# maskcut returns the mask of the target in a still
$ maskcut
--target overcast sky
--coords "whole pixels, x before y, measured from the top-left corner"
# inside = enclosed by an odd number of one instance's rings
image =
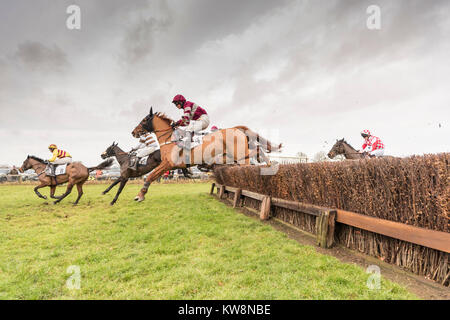
[[[178,120],[182,113],[170,103],[173,96],[179,93],[208,110],[212,124],[223,128],[238,125],[245,125],[286,146],[283,154],[289,156],[301,151],[312,157],[318,151],[328,151],[337,138],[345,138],[357,149],[363,143],[359,131],[368,129],[385,141],[387,154],[402,156],[450,151],[450,1],[316,0],[312,1],[276,0],[76,0],[0,0],[0,164],[21,164],[28,154],[49,158],[47,146],[53,142],[89,166],[101,162],[100,155],[114,140],[127,151],[137,143],[130,132],[148,112],[150,105]],[[76,3],[81,9],[81,30],[68,30],[66,7]],[[381,30],[369,30],[366,23],[369,16],[365,9],[373,3],[381,8]]]

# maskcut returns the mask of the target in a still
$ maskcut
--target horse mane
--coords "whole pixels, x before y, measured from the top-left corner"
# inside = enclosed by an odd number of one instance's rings
[[[346,138],[344,138],[341,140],[340,141],[346,144],[351,148],[355,150],[357,149],[353,148],[353,146],[344,139]]]
[[[174,120],[173,120],[166,115],[167,114],[160,112],[158,112],[154,115],[165,121],[169,123],[167,124],[170,124],[174,122]]]
[[[30,155],[32,156],[29,156],[27,157],[35,160],[41,163],[43,163],[46,161],[38,157],[34,156]]]

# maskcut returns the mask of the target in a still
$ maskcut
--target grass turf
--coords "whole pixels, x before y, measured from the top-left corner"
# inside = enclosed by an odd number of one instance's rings
[[[128,185],[113,208],[109,204],[116,189],[106,196],[99,195],[107,185],[88,185],[78,207],[70,205],[76,198],[76,190],[59,205],[51,205],[35,196],[31,186],[0,186],[0,299],[413,299],[417,298],[400,286],[382,278],[380,290],[370,290],[366,285],[369,275],[359,266],[341,263],[336,258],[317,253],[313,247],[303,246],[267,225],[240,214],[208,195],[210,184],[162,184],[152,186],[145,202],[139,204],[132,201],[140,186]],[[80,289],[69,289],[65,283],[74,275],[67,272],[70,265],[80,269]]]

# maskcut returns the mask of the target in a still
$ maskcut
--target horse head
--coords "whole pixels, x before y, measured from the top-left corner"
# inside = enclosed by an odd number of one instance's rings
[[[161,112],[153,113],[152,107],[149,113],[138,125],[132,132],[133,137],[138,138],[142,135],[146,133],[161,132],[171,132],[174,121]]]
[[[106,149],[101,155],[102,160],[103,159],[106,159],[112,157],[116,155],[116,148],[118,145],[118,143],[114,142],[113,142],[111,146]]]
[[[44,160],[37,157],[28,155],[26,159],[24,160],[22,165],[20,169],[18,169],[21,173],[25,172],[25,171],[33,168],[33,165],[38,164],[44,164],[45,162]]]
[[[144,118],[132,132],[133,137],[138,138],[147,132],[151,132],[150,133],[154,131],[153,124],[153,119],[155,115],[153,112],[152,106],[149,113],[149,114]]]
[[[331,159],[332,159],[338,155],[344,154],[345,153],[345,149],[344,146],[345,142],[344,138],[340,140],[337,139],[336,142],[328,153],[327,156]]]

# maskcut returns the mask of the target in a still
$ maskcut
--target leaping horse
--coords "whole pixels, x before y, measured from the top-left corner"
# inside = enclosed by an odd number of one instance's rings
[[[249,165],[251,157],[259,157],[261,150],[268,153],[282,149],[282,144],[274,145],[271,142],[244,126],[237,126],[232,128],[219,130],[204,136],[203,143],[188,151],[181,148],[176,144],[172,135],[174,132],[174,121],[162,113],[153,113],[152,108],[149,114],[145,117],[133,131],[132,135],[136,138],[147,132],[156,134],[160,146],[161,156],[161,163],[149,174],[143,187],[140,191],[135,200],[140,202],[144,200],[150,184],[168,170],[177,169],[183,169],[193,165],[203,165],[236,163]],[[186,157],[185,153],[188,153],[189,163],[186,163]],[[268,164],[270,167],[270,160]]]
[[[33,169],[38,176],[40,183],[34,190],[37,196],[43,199],[48,199],[37,190],[44,187],[50,187],[50,197],[57,200],[53,203],[56,204],[61,201],[71,193],[73,187],[76,185],[78,192],[78,196],[74,204],[77,205],[83,193],[83,189],[82,187],[89,177],[89,173],[95,170],[101,170],[107,168],[112,165],[113,161],[112,159],[103,162],[96,167],[88,168],[79,162],[74,162],[67,165],[66,170],[66,174],[55,176],[56,184],[53,184],[53,179],[45,174],[45,170],[47,166],[47,162],[44,160],[34,156],[28,156],[19,170],[22,174],[25,170]],[[54,196],[57,185],[62,184],[68,182],[66,191],[61,197]]]

